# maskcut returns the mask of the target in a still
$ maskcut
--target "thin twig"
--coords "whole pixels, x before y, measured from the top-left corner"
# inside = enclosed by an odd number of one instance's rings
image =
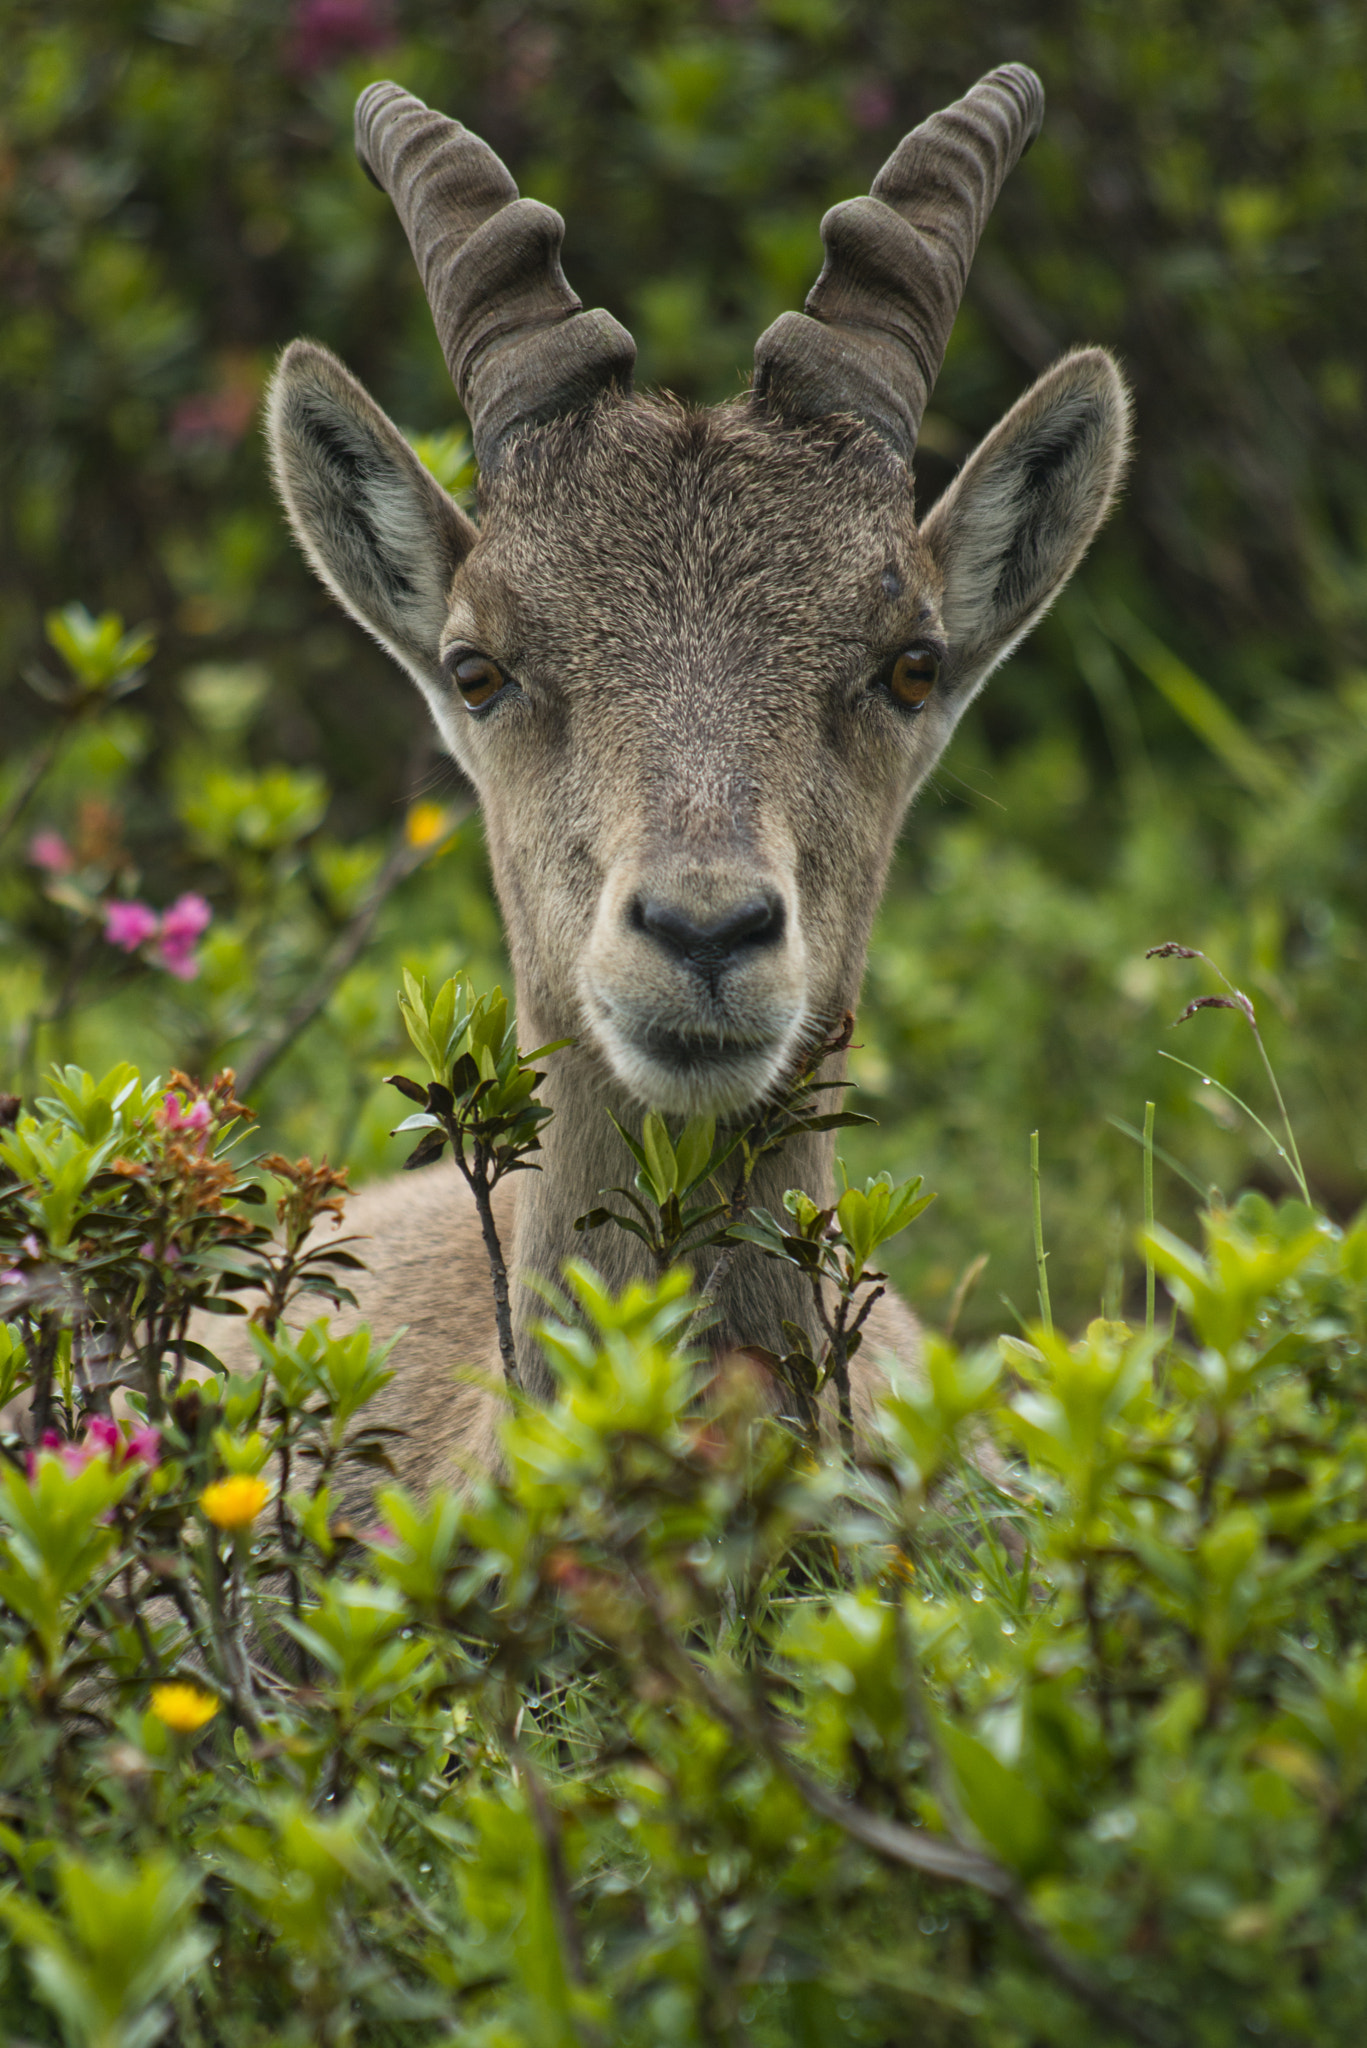
[[[678,1340],[678,1347],[682,1352],[703,1332],[700,1327],[716,1305],[718,1295],[736,1255],[737,1247],[733,1245],[724,1248],[719,1252],[695,1307],[685,1324]]]
[[[389,854],[367,897],[334,941],[316,977],[279,1024],[238,1066],[236,1088],[243,1099],[256,1088],[324,1007],[334,991],[364,949],[382,907],[397,886],[424,863],[434,851],[433,842],[415,847],[402,838]],[[468,814],[468,807],[452,820],[452,831]]]
[[[560,1819],[527,1753],[519,1744],[509,1741],[509,1753],[523,1782],[530,1816],[543,1852],[557,1930],[568,1976],[578,1986],[587,1981],[581,1936],[574,1910],[564,1855]]]
[[[255,1708],[249,1663],[236,1636],[233,1611],[236,1604],[232,1598],[238,1566],[234,1537],[234,1557],[226,1600],[224,1578],[216,1537],[209,1531],[205,1534],[206,1575],[210,1597],[210,1623],[217,1660],[235,1719],[253,1737],[259,1736],[260,1724]]]
[[[20,819],[54,761],[69,727],[64,723],[56,728],[43,743],[36,748],[27,765],[20,783],[0,817],[0,843],[4,840]]]
[[[635,1581],[658,1629],[658,1644],[670,1669],[708,1712],[741,1739],[755,1746],[788,1781],[811,1810],[881,1858],[944,1881],[968,1883],[1000,1904],[1038,1961],[1097,2016],[1146,2048],[1170,2048],[1169,2039],[1146,2018],[1123,2005],[1056,1941],[1040,1923],[1011,1873],[986,1854],[872,1813],[822,1784],[794,1760],[768,1716],[737,1699],[691,1657],[674,1635],[658,1588],[638,1570],[633,1571]]]
[[[459,1125],[453,1116],[445,1119],[456,1162],[474,1197],[491,1276],[497,1334],[506,1385],[510,1393],[521,1393],[522,1386],[512,1326],[508,1275],[492,1207],[492,1190],[487,1172],[488,1154],[485,1147],[476,1140],[474,1164],[467,1162]]]

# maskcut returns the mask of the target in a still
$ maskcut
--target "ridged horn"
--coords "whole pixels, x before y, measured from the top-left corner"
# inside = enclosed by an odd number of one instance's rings
[[[929,118],[907,135],[874,181],[870,195],[838,204],[821,222],[826,261],[801,314],[784,313],[756,343],[754,395],[781,415],[803,419],[850,413],[878,431],[910,463],[931,388],[939,371],[977,243],[1006,177],[1040,129],[1044,105],[1043,87],[1033,70],[1011,63],[986,74],[963,99]]]
[[[356,150],[362,166],[393,202],[417,262],[448,368],[469,419],[480,469],[492,470],[509,438],[520,428],[582,409],[609,388],[630,389],[636,347],[628,331],[604,310],[586,311],[566,281],[560,259],[565,223],[553,209],[520,196],[513,178],[493,151],[459,122],[437,113],[393,83],[380,82],[362,92],[355,111]]]

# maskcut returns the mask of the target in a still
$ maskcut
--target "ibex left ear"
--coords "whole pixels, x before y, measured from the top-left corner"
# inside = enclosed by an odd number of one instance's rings
[[[943,574],[942,618],[951,656],[948,677],[961,705],[1007,655],[1046,610],[1078,564],[1114,501],[1128,455],[1130,404],[1122,377],[1108,353],[1095,348],[1072,354],[1050,368],[991,432],[927,516],[920,532]]]
[[[409,671],[429,696],[442,694],[438,655],[453,574],[478,537],[477,529],[426,470],[398,430],[338,360],[316,344],[296,340],[286,349],[271,385],[267,408],[267,433],[275,479],[293,531],[316,573],[347,611]]]

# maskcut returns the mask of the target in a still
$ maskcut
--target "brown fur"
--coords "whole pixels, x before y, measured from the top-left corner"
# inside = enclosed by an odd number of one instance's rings
[[[529,1389],[548,1396],[550,1373],[530,1331],[543,1306],[520,1276],[552,1276],[585,1251],[617,1285],[641,1270],[636,1241],[608,1228],[586,1242],[572,1224],[629,1165],[606,1111],[631,1124],[643,1106],[736,1113],[753,1104],[858,997],[870,928],[903,814],[977,689],[1063,587],[1112,500],[1124,461],[1127,403],[1115,366],[1097,350],[1064,359],[1011,412],[918,529],[910,472],[878,435],[851,420],[785,424],[747,400],[701,414],[660,399],[607,397],[585,413],[525,431],[485,483],[478,529],[438,490],[367,395],[326,351],[299,342],[286,352],[272,392],[270,430],[278,483],[296,533],[330,588],[416,678],[447,743],[479,791],[514,965],[521,1043],[574,1038],[549,1064],[543,1172],[516,1176],[505,1203],[519,1361]],[[496,1376],[487,1281],[472,1214],[446,1170],[364,1193],[353,1218],[372,1238],[362,1311],[381,1331],[408,1322],[388,1407],[410,1432],[403,1476],[420,1486],[451,1465],[489,1461],[496,1402],[452,1384],[462,1360]],[[719,1346],[777,1346],[781,1319],[811,1325],[800,1276],[745,1249],[721,1291]],[[661,903],[702,928],[755,899],[778,906],[773,930],[708,973],[679,958],[642,922],[641,905]],[[804,1137],[761,1171],[754,1198],[776,1210],[788,1185],[829,1196],[834,1141]],[[466,709],[442,659],[464,648],[498,661],[511,682],[482,716]],[[909,644],[937,650],[940,676],[923,710],[908,713],[885,687],[890,663]],[[901,1303],[885,1303],[869,1344],[914,1362],[915,1323]],[[865,1406],[878,1368],[859,1373]]]
[[[420,1493],[498,1466],[497,1431],[505,1409],[488,1265],[471,1196],[453,1166],[445,1162],[413,1179],[390,1179],[361,1189],[349,1204],[345,1227],[369,1240],[359,1247],[371,1267],[360,1283],[363,1316],[380,1336],[407,1327],[392,1359],[397,1375],[367,1409],[367,1419],[405,1432],[393,1459],[406,1486]],[[890,1294],[876,1305],[867,1324],[869,1354],[914,1359],[917,1340],[916,1322],[902,1302]],[[879,1375],[854,1362],[857,1421],[867,1432]],[[233,1362],[245,1368],[255,1361],[231,1325]],[[495,1198],[505,1236],[512,1217],[507,1186]],[[359,1317],[351,1311],[334,1320],[338,1330],[351,1326]],[[203,1333],[210,1343],[218,1341],[221,1327]]]

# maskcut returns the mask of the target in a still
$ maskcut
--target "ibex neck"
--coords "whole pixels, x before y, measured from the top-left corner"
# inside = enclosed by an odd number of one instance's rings
[[[576,1049],[552,1057],[542,1094],[556,1113],[544,1130],[540,1172],[517,1175],[510,1266],[514,1279],[514,1325],[524,1384],[543,1399],[552,1391],[549,1372],[532,1332],[547,1310],[543,1299],[525,1283],[529,1274],[558,1283],[567,1260],[586,1260],[616,1289],[654,1271],[649,1251],[637,1238],[611,1224],[590,1232],[575,1231],[576,1220],[603,1201],[604,1190],[633,1184],[635,1165],[608,1117],[609,1109],[628,1130],[638,1130],[642,1111],[630,1102],[594,1054]],[[754,1345],[786,1351],[782,1322],[795,1322],[815,1336],[810,1290],[798,1273],[745,1245],[728,1264],[717,1293],[718,1322],[712,1342],[718,1350]],[[750,1202],[781,1214],[783,1191],[798,1185],[818,1200],[830,1199],[833,1182],[834,1135],[825,1133],[798,1137],[759,1165],[751,1191]],[[699,1290],[707,1283],[718,1256],[709,1246],[691,1258]]]

